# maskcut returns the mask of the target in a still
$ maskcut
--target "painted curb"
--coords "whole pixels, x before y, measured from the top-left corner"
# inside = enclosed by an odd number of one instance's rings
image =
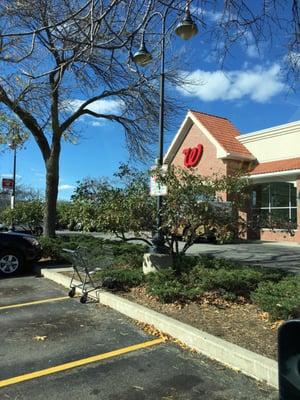
[[[181,341],[191,348],[221,363],[242,373],[258,380],[263,381],[269,385],[278,389],[278,366],[276,361],[260,355],[236,345],[219,338],[181,322],[111,293],[100,290],[95,290],[89,293],[89,296],[97,300],[102,304],[108,306],[121,313],[131,318],[141,322],[153,325],[157,329]],[[69,287],[70,279],[69,277],[53,270],[42,269],[41,273],[44,277],[52,280],[64,286]],[[75,285],[78,282],[74,281]]]

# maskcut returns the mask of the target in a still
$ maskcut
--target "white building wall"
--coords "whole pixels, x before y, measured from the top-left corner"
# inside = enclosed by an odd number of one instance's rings
[[[287,159],[300,157],[300,121],[277,126],[267,129],[246,134],[236,137],[257,159],[259,163],[271,161]]]

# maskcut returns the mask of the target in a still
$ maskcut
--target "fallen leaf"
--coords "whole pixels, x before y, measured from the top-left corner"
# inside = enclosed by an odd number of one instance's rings
[[[47,336],[37,336],[39,335],[35,336],[34,337],[33,339],[37,341],[45,341],[47,338]]]
[[[134,389],[140,390],[144,390],[143,387],[137,386],[133,386]]]

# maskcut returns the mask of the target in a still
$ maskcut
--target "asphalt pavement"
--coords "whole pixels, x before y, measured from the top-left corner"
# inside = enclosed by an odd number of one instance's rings
[[[93,303],[82,305],[77,298],[71,299],[66,296],[66,290],[45,279],[32,276],[14,278],[0,280],[0,315],[1,321],[0,338],[1,342],[0,355],[0,398],[19,400],[87,399],[124,400],[188,400],[192,399],[231,400],[274,400],[279,397],[276,391],[220,364],[168,342],[164,342],[139,329],[133,321],[110,309]]]
[[[245,242],[234,244],[225,244],[221,245],[205,243],[196,243],[187,250],[187,254],[194,255],[203,255],[226,259],[235,261],[244,265],[261,265],[265,267],[277,268],[281,268],[287,271],[298,273],[300,272],[300,244],[293,243],[254,241],[252,242]],[[116,240],[116,235],[93,232],[91,236],[112,240]],[[61,231],[60,234],[77,234],[81,232]],[[184,242],[179,242],[179,248],[183,248]],[[135,243],[146,244],[142,241],[136,240]]]

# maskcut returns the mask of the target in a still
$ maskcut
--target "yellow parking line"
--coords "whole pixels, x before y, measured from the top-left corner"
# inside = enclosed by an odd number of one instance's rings
[[[102,360],[115,357],[124,354],[159,344],[165,341],[163,339],[159,338],[145,342],[116,350],[101,354],[78,360],[55,366],[30,373],[25,374],[14,377],[0,381],[0,388],[4,387],[29,380],[56,373],[88,364]]]
[[[0,306],[0,311],[2,310],[14,308],[18,308],[28,306],[45,303],[64,300],[67,299],[69,299],[69,296],[64,296],[62,297],[50,298],[24,303],[15,304],[11,305],[4,306]]]

